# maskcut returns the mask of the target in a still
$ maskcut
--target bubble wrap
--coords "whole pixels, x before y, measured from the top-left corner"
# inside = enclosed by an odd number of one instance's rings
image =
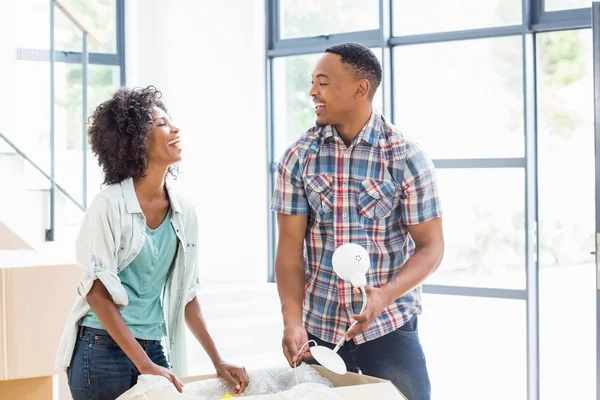
[[[338,394],[332,391],[330,386],[325,385],[318,383],[312,383],[302,383],[278,395],[283,400],[343,400],[343,398]]]
[[[243,397],[257,395],[274,394],[279,393],[281,398],[287,400],[323,400],[327,399],[336,400],[341,398],[331,391],[332,383],[307,364],[303,364],[294,370],[286,366],[257,370],[248,372],[249,384],[244,393]],[[188,383],[184,385],[183,393],[190,394],[201,400],[213,400],[222,399],[225,394],[233,392],[233,387],[222,378],[215,378]],[[133,400],[145,398],[145,393],[154,388],[164,389],[176,392],[177,391],[170,381],[163,377],[150,375],[142,375],[138,378],[138,382],[129,398]]]
[[[133,399],[144,399],[147,392],[153,389],[162,389],[177,392],[177,390],[170,380],[162,376],[152,375],[140,375],[137,382],[128,398]]]

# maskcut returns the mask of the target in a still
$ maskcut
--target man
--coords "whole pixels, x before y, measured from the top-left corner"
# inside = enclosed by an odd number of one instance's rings
[[[349,43],[334,46],[326,50],[313,71],[310,93],[315,105],[316,125],[300,137],[284,154],[279,164],[272,208],[277,213],[279,236],[275,266],[284,323],[283,350],[290,365],[311,359],[309,351],[298,354],[299,348],[310,339],[331,349],[345,334],[346,342],[339,352],[349,370],[391,380],[410,400],[430,399],[430,384],[424,355],[417,332],[417,316],[421,311],[421,283],[440,265],[444,247],[440,206],[433,164],[415,143],[406,138],[388,121],[372,108],[372,100],[382,78],[381,64],[368,48],[358,44]],[[368,251],[371,263],[367,278],[367,307],[361,315],[354,314],[362,304],[361,293],[339,278],[332,270],[332,256],[335,249],[346,243],[357,243]],[[354,319],[359,323],[346,333]]]

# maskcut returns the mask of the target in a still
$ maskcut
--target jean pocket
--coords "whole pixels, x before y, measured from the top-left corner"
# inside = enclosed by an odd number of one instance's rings
[[[119,347],[118,345],[111,336],[107,335],[94,335],[93,338],[91,345],[96,348],[101,348],[118,349]]]
[[[361,215],[369,219],[376,220],[383,219],[389,217],[393,209],[394,201],[396,190],[395,185],[391,182],[369,178],[365,178],[362,182],[362,189],[359,195],[358,201],[359,211]]]

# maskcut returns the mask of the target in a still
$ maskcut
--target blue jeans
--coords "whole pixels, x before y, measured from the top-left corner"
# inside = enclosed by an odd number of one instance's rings
[[[140,372],[105,330],[94,329],[81,326],[79,332],[70,366],[67,370],[68,382],[73,400],[114,400],[136,384]],[[160,341],[142,340],[138,339],[138,341],[149,357],[155,364],[169,368],[163,349]]]
[[[417,328],[418,320],[415,314],[408,322],[394,332],[374,340],[358,345],[351,341],[345,342],[338,352],[346,364],[348,371],[367,375],[391,381],[409,400],[429,400],[431,389],[425,358],[419,338]],[[308,339],[316,341],[318,345],[326,346],[332,349],[336,346],[323,341],[310,334]],[[317,364],[313,359],[308,364]]]

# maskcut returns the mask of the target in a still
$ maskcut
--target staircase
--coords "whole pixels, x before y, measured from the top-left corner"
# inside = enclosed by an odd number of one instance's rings
[[[4,180],[3,185],[6,189],[0,203],[0,250],[36,250],[41,251],[61,247],[72,247],[84,212],[62,193],[56,189],[55,202],[55,240],[51,242],[46,242],[46,232],[50,227],[50,182],[25,159],[9,146],[0,146],[0,169]],[[73,168],[71,163],[67,163],[69,168]]]

